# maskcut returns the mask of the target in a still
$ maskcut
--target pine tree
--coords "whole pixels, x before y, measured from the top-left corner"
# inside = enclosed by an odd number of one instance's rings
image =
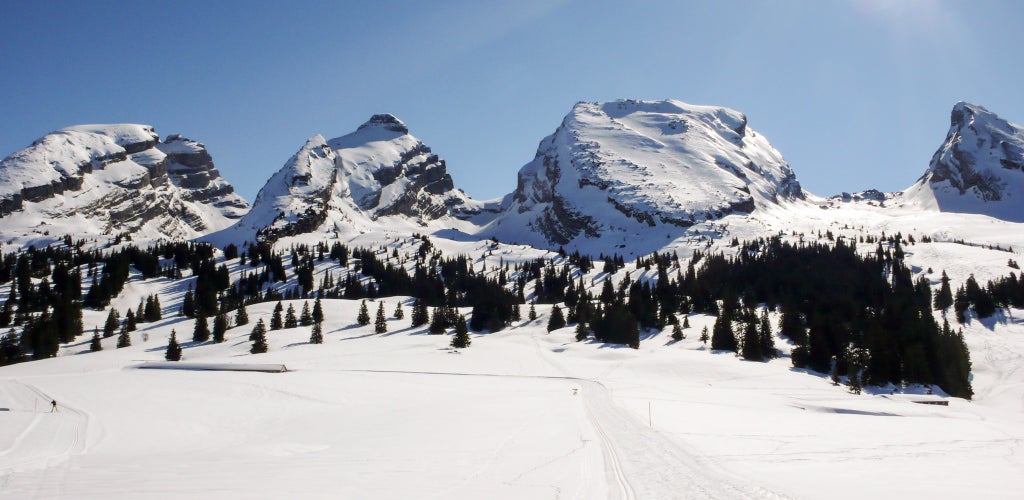
[[[459,315],[455,322],[455,334],[452,339],[451,343],[451,347],[460,349],[469,347],[471,343],[471,340],[468,334],[468,328],[465,317],[463,315]]]
[[[517,301],[512,307],[511,321],[517,322],[521,321],[521,314],[520,305]]]
[[[283,325],[282,315],[283,309],[282,301],[278,301],[273,311],[270,323],[270,330],[278,330],[282,329]]]
[[[266,338],[266,327],[261,317],[251,332],[250,339],[253,343],[250,351],[252,354],[263,353],[267,352],[268,348]]]
[[[357,317],[357,323],[361,326],[367,326],[370,322],[370,318],[367,305],[366,300],[362,300],[360,308]]]
[[[710,338],[707,326],[704,326],[700,335],[699,340],[706,346]]]
[[[94,334],[90,343],[90,350],[94,352],[99,351],[103,349],[98,327],[94,329]]]
[[[754,322],[747,322],[745,326],[743,336],[742,355],[744,359],[752,361],[763,361],[763,355],[761,351],[761,340],[758,333],[757,326]]]
[[[103,336],[105,338],[113,336],[117,329],[120,324],[119,314],[116,309],[111,308],[104,325]]]
[[[682,330],[681,326],[677,323],[673,325],[671,338],[675,341],[682,341],[685,337]]]
[[[711,341],[711,348],[714,350],[724,350],[737,352],[738,344],[732,328],[731,315],[723,308],[722,312],[718,317],[713,325]]]
[[[168,361],[179,361],[182,357],[182,350],[176,339],[176,332],[172,329],[171,335],[169,340],[165,354],[165,359]]]
[[[758,336],[760,345],[760,349],[762,356],[770,358],[775,358],[777,355],[774,345],[774,338],[767,310],[763,310],[760,319],[758,331]]]
[[[954,301],[950,285],[950,280],[944,270],[942,273],[940,291],[934,296],[934,309],[945,312],[948,308],[952,306]]]
[[[129,332],[126,327],[122,327],[122,328],[117,340],[116,348],[122,348],[131,346],[131,340]]]
[[[689,329],[691,326],[688,320],[688,316],[684,316],[684,319],[682,324],[682,328],[685,329]]]
[[[320,298],[318,297],[315,301],[312,314],[312,318],[315,323],[321,323],[325,320]]]
[[[528,312],[528,317],[529,321],[533,321],[537,319],[537,314],[535,308],[535,303],[531,302],[529,311]]]
[[[181,314],[186,317],[191,318],[195,317],[195,299],[191,284],[188,289],[183,299],[181,310]]]
[[[222,312],[215,317],[213,325],[212,335],[214,343],[224,343],[226,331],[228,328],[228,319],[226,313]]]
[[[404,314],[400,300],[397,304],[393,314],[393,316],[396,320],[400,320],[404,319]]]
[[[194,342],[207,342],[210,338],[210,332],[207,318],[204,313],[200,313],[196,318],[194,330],[192,338]]]
[[[137,326],[136,317],[135,313],[129,308],[125,317],[125,329],[130,332],[137,330]]]
[[[577,325],[575,331],[575,338],[578,342],[581,341],[586,340],[589,335],[589,331],[585,323],[581,321]]]
[[[302,311],[300,315],[299,322],[300,326],[309,326],[313,324],[313,320],[311,312],[308,302],[309,301],[305,301],[303,305]]]
[[[445,308],[442,306],[434,308],[434,310],[430,320],[429,333],[436,335],[444,333],[449,325],[446,316]]]
[[[298,327],[298,322],[295,310],[291,303],[288,307],[286,315],[284,321],[284,328],[288,329]]]
[[[249,323],[249,319],[247,313],[245,304],[243,302],[239,307],[236,313],[235,318],[235,326],[243,326]]]
[[[421,326],[428,323],[430,319],[426,304],[421,299],[417,298],[414,303],[411,318],[411,326],[414,328]]]
[[[387,332],[387,320],[385,314],[384,303],[379,301],[379,306],[376,314],[375,323],[375,333],[381,334]]]
[[[322,344],[323,342],[322,323],[318,322],[313,325],[311,336],[309,342],[312,344]]]
[[[547,326],[547,331],[550,332],[557,329],[562,328],[566,326],[566,322],[561,310],[561,309],[558,305],[554,305],[551,310],[551,314]]]

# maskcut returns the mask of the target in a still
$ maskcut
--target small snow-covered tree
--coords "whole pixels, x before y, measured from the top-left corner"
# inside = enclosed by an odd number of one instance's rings
[[[213,325],[212,335],[214,343],[224,343],[226,331],[228,328],[228,318],[225,313],[221,313],[216,316],[215,317]]]
[[[551,314],[547,326],[547,331],[551,332],[551,331],[562,328],[566,326],[566,322],[561,309],[558,305],[554,305],[551,310]]]
[[[94,352],[99,351],[103,349],[99,332],[98,328],[95,328],[93,336],[90,343],[90,350]]]
[[[283,306],[281,302],[282,301],[278,301],[273,311],[270,323],[270,330],[278,330],[283,328],[283,322],[282,318]]]
[[[250,350],[251,354],[263,353],[267,352],[268,348],[266,338],[266,328],[261,317],[253,329],[250,338],[252,342],[252,346]]]
[[[359,311],[357,315],[357,323],[361,326],[367,326],[370,322],[370,318],[366,301],[364,299],[361,303]]]
[[[210,332],[207,318],[204,312],[199,312],[195,324],[193,335],[193,341],[198,342],[207,342],[210,338]]]
[[[284,321],[284,328],[296,328],[298,325],[298,321],[295,310],[291,303],[288,307],[286,315]]]
[[[300,326],[309,326],[313,324],[313,319],[309,305],[308,301],[305,301],[303,305],[302,311],[300,315],[299,322]]]
[[[236,313],[235,318],[235,326],[242,326],[248,324],[249,320],[247,313],[245,304],[243,302],[239,307]]]
[[[401,302],[399,301],[397,304],[393,314],[393,317],[398,320],[404,319],[404,311],[403,311]]]
[[[179,361],[182,357],[182,350],[176,339],[176,332],[172,329],[171,335],[169,340],[165,354],[165,359],[168,361]]]
[[[312,333],[311,332],[310,343],[313,344],[323,344],[322,322],[318,322],[313,324]]]
[[[465,317],[463,315],[459,315],[455,323],[455,334],[452,339],[451,343],[451,347],[456,348],[465,348],[470,346],[471,342],[468,332],[468,328]]]
[[[384,303],[380,302],[376,315],[375,322],[375,333],[381,334],[387,332],[387,320],[385,314]]]

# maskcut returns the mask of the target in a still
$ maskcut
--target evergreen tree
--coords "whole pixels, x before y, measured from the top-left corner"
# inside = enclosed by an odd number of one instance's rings
[[[95,328],[93,336],[90,343],[90,351],[97,352],[95,351],[100,351],[103,349],[99,332],[99,328]]]
[[[856,394],[861,394],[864,383],[864,376],[870,364],[870,353],[868,349],[850,344],[846,351],[847,369],[848,383],[850,390]]]
[[[172,329],[171,335],[166,349],[165,356],[166,361],[179,361],[182,357],[182,350],[176,339],[176,332]]]
[[[252,342],[252,346],[250,350],[251,354],[263,353],[267,352],[268,348],[266,337],[266,327],[261,317],[254,327],[250,335],[250,339]]]
[[[757,325],[753,322],[746,322],[743,334],[743,342],[741,352],[744,359],[752,361],[763,361],[764,358],[761,349],[761,340],[757,329]]]
[[[459,349],[469,347],[471,343],[471,340],[468,334],[468,328],[465,317],[460,314],[455,322],[455,334],[452,339],[451,343],[451,347]]]
[[[235,316],[235,326],[243,326],[248,324],[249,320],[244,302],[239,306]]]
[[[589,331],[585,323],[581,321],[577,325],[575,331],[575,340],[580,341],[586,340],[589,335]]]
[[[767,310],[763,310],[760,318],[758,330],[758,335],[762,357],[773,358],[777,357],[771,325]]]
[[[737,352],[738,344],[732,328],[731,314],[724,309],[716,320],[712,328],[711,347],[714,350],[725,350]]]
[[[313,320],[311,312],[308,302],[309,301],[305,301],[303,305],[302,311],[300,315],[299,322],[300,326],[309,326],[313,324]]]
[[[689,329],[691,326],[688,320],[688,316],[684,316],[684,319],[682,324],[682,328],[685,329]]]
[[[312,344],[323,344],[322,322],[318,322],[313,324],[311,336],[309,342]]]
[[[566,322],[561,310],[561,309],[558,305],[554,305],[551,310],[551,314],[547,326],[547,331],[550,332],[557,329],[562,328],[566,326]]]
[[[194,294],[192,289],[192,285],[189,285],[188,289],[183,299],[181,310],[181,314],[186,317],[191,318],[195,317],[195,301]]]
[[[361,326],[367,326],[370,322],[370,318],[367,305],[366,300],[362,300],[360,308],[357,317],[357,323]]]
[[[131,341],[129,332],[126,327],[122,327],[122,328],[117,340],[116,348],[122,348],[131,346]]]
[[[429,333],[436,335],[444,333],[449,325],[446,316],[445,308],[442,306],[440,307],[435,307],[432,315],[431,316],[429,328]]]
[[[942,273],[940,291],[934,296],[934,309],[945,312],[950,307],[953,305],[953,297],[950,285],[950,280],[944,270]]]
[[[531,302],[529,311],[528,312],[528,320],[533,321],[537,319],[537,314],[535,308],[535,303]]]
[[[400,320],[404,319],[404,314],[400,300],[396,305],[396,307],[394,311],[393,316],[396,320]]]
[[[295,310],[291,303],[288,307],[286,315],[284,321],[284,328],[290,329],[291,328],[296,328],[298,325],[298,321]]]
[[[315,323],[321,323],[325,320],[322,306],[321,301],[318,296],[316,300],[315,300],[312,314],[312,318]]]
[[[136,317],[135,313],[129,308],[125,317],[124,328],[129,332],[137,330],[137,326]]]
[[[117,329],[120,324],[119,314],[115,308],[111,308],[104,325],[103,336],[105,338],[113,336]]]
[[[421,299],[417,298],[414,303],[411,318],[411,326],[414,328],[421,326],[429,322],[429,313],[426,304]]]
[[[376,314],[375,321],[375,333],[381,334],[387,332],[387,322],[386,315],[383,302],[379,302],[379,306]]]
[[[517,322],[521,321],[521,315],[520,304],[517,302],[512,305],[512,310],[511,321]]]
[[[685,337],[682,330],[681,326],[677,323],[673,325],[671,338],[675,341],[682,341]]]
[[[228,318],[226,314],[222,312],[215,317],[213,325],[212,335],[214,343],[224,343],[226,331],[228,328]]]
[[[281,301],[278,301],[273,311],[270,323],[270,330],[279,330],[283,328],[283,322],[282,318],[283,306]]]
[[[707,326],[704,326],[700,335],[699,340],[706,346],[710,338]]]
[[[196,318],[194,330],[192,338],[194,342],[207,342],[210,338],[210,332],[207,318],[204,313],[200,313]]]

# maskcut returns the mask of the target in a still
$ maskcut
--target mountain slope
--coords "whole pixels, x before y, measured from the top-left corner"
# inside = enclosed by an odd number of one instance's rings
[[[443,227],[458,226],[459,220],[471,217],[481,212],[485,206],[456,189],[443,161],[409,131],[405,124],[390,114],[375,115],[354,132],[328,141],[321,135],[313,136],[260,190],[251,210],[237,225],[214,238],[242,240],[260,239],[269,240],[316,231],[345,232],[390,227],[396,225],[415,229],[436,223]]]
[[[130,232],[141,238],[189,239],[229,225],[247,210],[248,205],[219,174],[203,144],[175,135],[161,142],[153,127],[144,124],[75,125],[49,134],[0,162],[0,224],[5,238],[40,243],[66,234],[81,238]]]
[[[761,136],[748,127],[745,115],[727,108],[691,105],[678,101],[648,101],[622,100],[604,103],[578,103],[555,132],[541,142],[535,159],[520,170],[517,189],[506,198],[502,215],[484,231],[487,235],[545,246],[564,245],[587,248],[622,243],[649,230],[679,234],[695,224],[739,212],[751,212],[761,206],[804,197],[798,182],[781,155]],[[535,237],[522,237],[531,231]]]
[[[934,155],[926,172],[917,183],[905,192],[906,197],[928,208],[954,212],[978,213],[1016,222],[1024,222],[1024,128],[1003,119],[981,106],[958,101],[951,113],[951,125],[944,142]]]

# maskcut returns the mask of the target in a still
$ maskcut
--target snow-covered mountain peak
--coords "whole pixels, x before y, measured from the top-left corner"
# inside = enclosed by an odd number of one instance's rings
[[[1009,220],[1024,221],[1024,132],[1024,128],[1010,122],[981,106],[961,101],[955,104],[951,113],[951,124],[945,140],[934,155],[924,176],[906,192],[907,197],[926,207],[944,211],[981,213]]]
[[[579,245],[596,239],[625,239],[649,228],[669,228],[671,232],[736,212],[750,212],[763,205],[804,196],[791,168],[766,139],[749,128],[744,114],[724,107],[691,105],[677,100],[652,101],[619,100],[608,102],[578,102],[555,132],[541,142],[535,159],[520,170],[517,189],[507,199],[503,217],[488,228],[502,239],[520,240],[531,230],[543,236],[536,245]]]
[[[171,135],[163,143],[152,126],[136,124],[93,124],[67,127],[48,134],[0,162],[0,227],[8,239],[42,244],[67,234],[79,237],[130,233],[139,238],[187,239],[228,226],[248,209],[248,205],[218,173],[208,152],[202,144],[178,135]]]
[[[391,114],[383,113],[385,114],[375,114],[366,122],[358,127],[357,131],[377,128],[399,133],[404,134],[409,133],[408,127],[398,118]]]

